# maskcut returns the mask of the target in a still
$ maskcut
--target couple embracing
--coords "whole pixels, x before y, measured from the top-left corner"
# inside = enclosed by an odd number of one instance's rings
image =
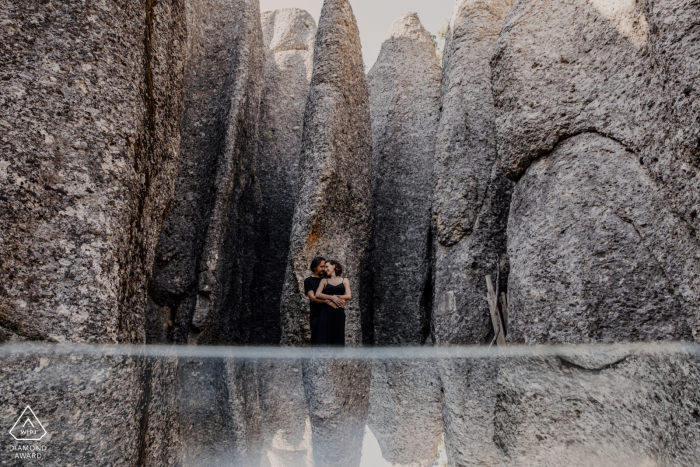
[[[349,280],[342,277],[343,268],[339,261],[333,260],[326,261],[324,257],[317,257],[312,262],[310,268],[313,275],[304,280],[305,294],[310,300],[311,346],[345,346],[345,308],[346,302],[352,299]]]

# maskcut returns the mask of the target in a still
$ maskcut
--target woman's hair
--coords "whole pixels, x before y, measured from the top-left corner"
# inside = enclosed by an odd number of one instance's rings
[[[315,273],[316,269],[321,263],[326,261],[325,258],[321,257],[317,257],[313,259],[310,266],[310,269],[312,273]]]
[[[341,276],[343,271],[343,268],[340,262],[336,260],[330,260],[326,263],[333,265],[335,268],[335,272],[337,276]]]

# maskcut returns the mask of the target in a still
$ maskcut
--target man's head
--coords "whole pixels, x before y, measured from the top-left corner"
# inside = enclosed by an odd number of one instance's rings
[[[321,257],[317,257],[312,260],[310,267],[311,273],[319,277],[324,277],[324,270],[326,262],[325,258]]]

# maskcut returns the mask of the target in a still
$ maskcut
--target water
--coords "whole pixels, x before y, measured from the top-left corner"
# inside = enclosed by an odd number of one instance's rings
[[[15,343],[0,345],[0,428],[4,433],[0,465],[22,465],[37,461],[43,465],[318,466],[442,466],[449,465],[562,466],[636,466],[697,465],[700,457],[700,347],[686,343],[518,347],[435,347],[338,349],[36,344]]]

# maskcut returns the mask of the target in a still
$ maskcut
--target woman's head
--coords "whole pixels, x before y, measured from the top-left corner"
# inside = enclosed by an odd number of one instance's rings
[[[331,278],[333,275],[338,276],[342,276],[343,268],[340,262],[336,260],[330,260],[326,262],[325,269],[326,275]]]
[[[319,277],[322,276],[326,265],[326,261],[325,258],[321,257],[317,257],[312,260],[310,267],[311,272]]]

